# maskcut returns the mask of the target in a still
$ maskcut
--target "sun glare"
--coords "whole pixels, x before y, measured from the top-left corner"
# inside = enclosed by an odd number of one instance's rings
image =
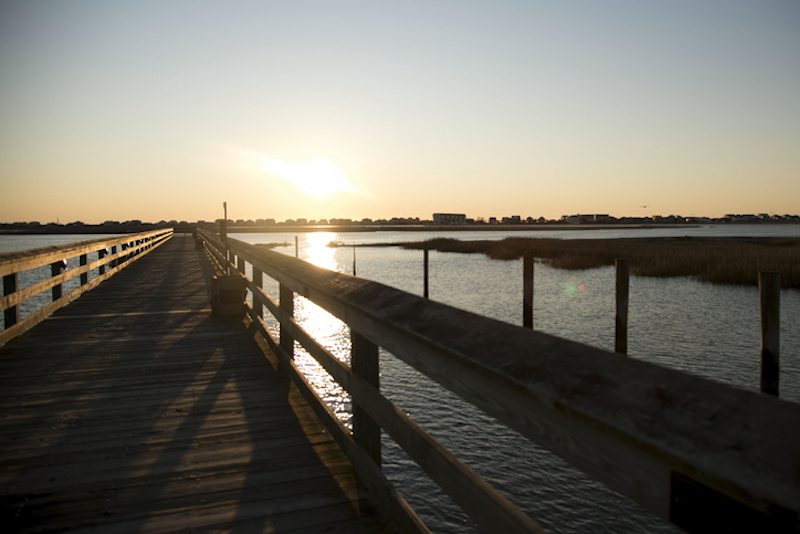
[[[327,158],[314,158],[305,160],[298,163],[291,163],[268,157],[260,157],[261,169],[264,173],[287,182],[305,195],[318,200],[325,200],[338,193],[357,193],[358,189],[350,183],[343,170],[339,164]]]

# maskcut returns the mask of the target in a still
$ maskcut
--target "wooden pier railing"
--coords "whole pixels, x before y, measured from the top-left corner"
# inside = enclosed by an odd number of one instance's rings
[[[252,265],[252,279],[246,280],[255,304],[246,308],[252,320],[352,462],[365,484],[391,508],[405,516],[408,530],[425,529],[380,471],[380,432],[383,428],[479,526],[490,532],[539,532],[540,527],[456,458],[379,392],[378,358],[381,347],[503,423],[661,517],[689,531],[794,531],[800,528],[800,405],[762,394],[750,392],[610,352],[469,313],[368,280],[324,270],[301,260],[231,239],[221,242],[216,234],[200,231],[198,236],[220,263],[220,271],[243,278],[246,262]],[[338,361],[293,320],[294,294],[304,297],[346,323],[351,331],[351,366]],[[354,413],[352,435],[308,384],[292,360],[296,341],[352,396]],[[275,339],[262,318],[263,306],[280,322],[280,338]],[[264,274],[279,282],[279,303],[261,288]]]
[[[4,315],[4,328],[0,333],[0,345],[4,344],[101,282],[117,273],[129,263],[156,247],[172,236],[173,229],[159,229],[161,230],[126,235],[119,237],[98,239],[71,244],[46,247],[38,249],[0,254],[0,276],[3,280],[3,296],[0,300],[0,308]],[[51,289],[52,297],[51,302],[24,318],[20,320],[19,306],[23,302],[47,290]],[[39,282],[24,288],[20,288],[20,273],[49,265],[52,275]],[[62,289],[64,281],[80,276],[79,287],[65,294]],[[67,260],[79,257],[79,267],[67,270]]]

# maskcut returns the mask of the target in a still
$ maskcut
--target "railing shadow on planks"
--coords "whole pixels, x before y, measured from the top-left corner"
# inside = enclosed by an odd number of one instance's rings
[[[449,452],[379,392],[379,346],[511,428],[664,519],[692,532],[725,531],[797,531],[800,506],[800,405],[760,393],[746,391],[667,368],[466,312],[374,282],[320,268],[295,258],[228,238],[223,245],[216,234],[199,230],[198,236],[226,272],[244,277],[246,263],[252,264],[252,280],[246,280],[255,305],[246,307],[250,318],[354,465],[362,481],[407,531],[426,531],[423,524],[379,470],[381,428],[484,530],[494,532],[539,532],[543,529]],[[293,319],[295,293],[311,301],[346,323],[351,331],[351,366],[341,363],[307,334]],[[354,409],[352,435],[314,391],[292,360],[296,340],[351,395]],[[263,306],[280,322],[279,340],[274,339],[262,318]],[[279,282],[278,304],[262,288],[264,274]]]
[[[173,230],[169,228],[110,238],[103,238],[75,243],[0,254],[0,275],[3,280],[3,296],[0,302],[0,308],[4,315],[4,328],[0,333],[1,346],[84,293],[115,274],[132,262],[163,243],[173,235]],[[51,288],[52,301],[20,320],[20,304],[42,293]],[[51,267],[51,276],[24,288],[20,288],[20,273],[48,265]],[[63,285],[67,280],[80,276],[79,287],[63,295]],[[79,267],[66,271],[67,260],[78,257]]]

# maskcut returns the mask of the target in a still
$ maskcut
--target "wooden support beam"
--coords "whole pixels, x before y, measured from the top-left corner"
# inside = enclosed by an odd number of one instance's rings
[[[353,374],[360,376],[375,389],[379,391],[379,352],[377,346],[356,332],[351,330],[351,366]],[[376,464],[381,465],[381,428],[369,416],[361,405],[354,401],[353,412],[353,432],[354,440],[364,448]]]
[[[759,272],[759,283],[761,326],[761,391],[770,395],[779,396],[780,354],[780,272]]]

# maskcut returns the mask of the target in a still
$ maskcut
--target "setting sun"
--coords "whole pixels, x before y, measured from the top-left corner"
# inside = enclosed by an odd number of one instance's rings
[[[320,157],[304,160],[298,163],[291,163],[268,157],[260,157],[261,169],[264,173],[287,182],[302,193],[317,200],[325,200],[338,193],[344,192],[349,193],[358,193],[358,189],[350,183],[343,170],[339,164],[327,158]]]

